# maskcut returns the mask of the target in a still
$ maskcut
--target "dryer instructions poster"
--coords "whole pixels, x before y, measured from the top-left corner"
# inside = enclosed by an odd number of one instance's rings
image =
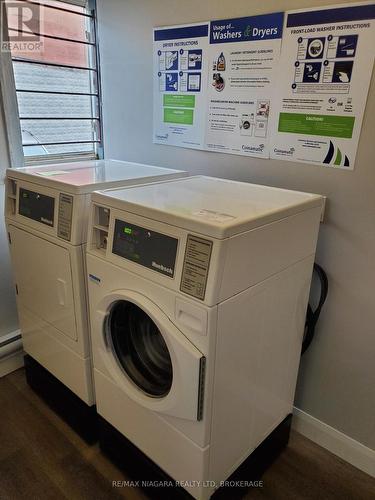
[[[155,28],[154,33],[154,142],[164,144],[269,158],[269,139],[271,131],[269,117],[276,63],[279,59],[284,13],[276,13],[257,16],[213,21],[205,23],[164,28]]]
[[[271,152],[271,158],[320,164],[348,169],[353,169],[374,61],[375,33],[374,26],[375,4],[348,4],[327,8],[292,11],[286,13],[280,61],[276,92],[272,114],[273,134]]]
[[[154,143],[202,149],[204,145],[204,132],[207,102],[206,96],[207,80],[207,56],[209,23],[154,29],[154,76],[153,80],[154,106]]]

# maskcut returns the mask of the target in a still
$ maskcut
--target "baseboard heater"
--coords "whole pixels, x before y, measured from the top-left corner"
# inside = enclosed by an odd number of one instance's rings
[[[0,360],[1,360],[17,352],[18,351],[22,350],[22,343],[20,331],[16,331],[0,337]]]

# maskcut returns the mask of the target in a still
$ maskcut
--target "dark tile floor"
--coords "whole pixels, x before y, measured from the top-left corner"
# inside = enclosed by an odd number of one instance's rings
[[[132,487],[112,488],[112,481],[128,479],[100,453],[98,446],[88,446],[30,390],[25,381],[24,373],[22,369],[0,379],[0,500],[48,500],[70,499],[68,500],[142,499],[146,498],[142,492]],[[288,447],[263,477],[263,487],[250,490],[246,495],[246,499],[295,500],[334,500],[375,500],[375,480],[293,431]]]

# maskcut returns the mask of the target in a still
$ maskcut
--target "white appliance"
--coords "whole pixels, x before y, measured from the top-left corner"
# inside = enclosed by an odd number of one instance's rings
[[[88,237],[87,264],[95,385],[98,414],[196,498],[207,498],[291,412],[298,369],[307,303],[323,200],[321,196],[207,177],[198,176],[146,186],[93,193]],[[107,225],[108,244],[106,249],[101,247],[102,213],[109,213]]]
[[[5,214],[15,279],[18,311],[24,351],[46,369],[86,404],[90,406],[94,404],[95,398],[92,381],[90,345],[87,313],[85,271],[85,252],[89,207],[91,193],[96,189],[137,184],[186,176],[186,172],[133,163],[110,160],[80,162],[7,170]]]

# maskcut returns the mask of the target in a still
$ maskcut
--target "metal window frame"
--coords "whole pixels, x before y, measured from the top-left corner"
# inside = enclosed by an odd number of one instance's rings
[[[62,1],[65,3],[66,3],[77,6],[85,8],[87,8],[88,0],[55,0],[58,1]]]
[[[98,28],[97,15],[96,0],[87,0],[87,8],[91,13],[93,21],[93,27],[95,39],[96,44],[94,53],[95,55],[96,78],[96,82],[98,95],[98,110],[100,119],[98,123],[99,127],[99,132],[100,142],[97,147],[97,152],[99,160],[104,158],[104,145],[103,122],[103,115],[102,100],[101,98],[102,94],[101,73],[100,56],[99,43]]]
[[[83,96],[88,96],[95,97],[99,98],[99,94],[97,93],[75,92],[53,91],[38,90],[26,89],[17,89],[16,87],[16,93],[30,93],[51,94],[62,95]]]
[[[18,112],[18,105],[14,77],[12,61],[10,52],[3,51],[1,55],[0,60],[0,89],[3,108],[0,113],[4,112],[4,119],[8,146],[9,164],[11,168],[24,167],[24,153],[23,155],[21,128]],[[7,35],[7,18],[3,15],[3,33]],[[3,11],[5,0],[0,0],[0,7],[2,13]],[[3,181],[1,177],[0,182]]]
[[[92,158],[104,158],[102,116],[101,83],[99,61],[99,54],[96,11],[96,0],[89,0],[84,2],[78,1],[61,0],[62,2],[78,5],[86,8],[85,14],[61,7],[48,5],[34,0],[23,0],[25,1],[43,7],[79,15],[92,20],[92,31],[94,42],[87,42],[44,34],[35,34],[44,37],[74,43],[79,43],[91,46],[93,50],[93,67],[85,67],[48,62],[16,57],[12,58],[8,52],[8,67],[10,66],[11,77],[9,83],[13,90],[9,94],[13,103],[12,123],[16,123],[15,131],[16,141],[11,141],[8,133],[9,147],[14,157],[10,164],[14,167],[36,164],[57,162],[70,160],[71,161]],[[93,144],[94,152],[70,152],[58,154],[52,153],[46,155],[30,156],[25,156],[23,148],[34,146],[36,144],[22,144],[21,120],[89,120],[93,123],[96,123],[98,128],[97,133],[98,139],[87,141],[71,141],[38,143],[37,145],[43,146],[83,144]],[[37,64],[55,67],[90,71],[92,75],[96,74],[96,92],[82,92],[44,91],[24,89],[16,89],[14,79],[13,62],[29,64]],[[18,111],[17,92],[64,95],[85,95],[91,97],[93,116],[84,118],[76,117],[20,117]],[[97,113],[94,115],[94,99],[97,100]],[[10,29],[17,32],[21,30]]]
[[[94,72],[98,72],[97,68],[84,67],[80,66],[61,64],[55,63],[36,60],[27,59],[27,58],[14,57],[10,59],[15,62],[21,63],[32,64],[48,66],[63,68],[82,70],[84,70]]]
[[[95,42],[91,42],[63,37],[36,32],[22,30],[14,28],[8,28],[9,31],[12,32],[27,34],[32,34],[36,36],[50,39],[55,40],[68,42],[82,44],[95,47],[96,43]]]
[[[46,4],[42,2],[39,2],[35,0],[23,0],[21,1],[35,5],[60,11],[72,13],[82,16],[87,17],[92,17],[92,14],[84,13],[79,12],[62,7],[54,6]],[[88,9],[88,5],[90,2],[90,0],[84,2],[84,6],[80,1],[75,2],[74,0],[57,0],[55,1],[60,1],[63,3],[70,4],[82,7],[83,8]]]
[[[72,5],[83,7],[83,8],[87,8],[88,0],[56,0],[59,1],[64,1],[64,3],[68,3]]]
[[[37,120],[35,121],[42,120],[47,120],[45,121],[54,120],[70,120],[77,121],[75,120],[84,121],[100,121],[99,117],[53,117],[49,116],[43,117],[28,117],[20,116],[19,119],[22,120]]]
[[[28,166],[34,166],[42,164],[51,164],[71,162],[77,161],[92,160],[92,154],[87,152],[66,152],[68,153],[52,154],[48,155],[48,159],[46,159],[44,155],[36,155],[28,157]]]
[[[73,141],[53,142],[49,142],[34,144],[26,144],[22,146],[25,147],[33,147],[37,145],[40,146],[44,146],[61,145],[80,144],[93,144],[101,142],[97,140],[84,140],[82,141]]]

